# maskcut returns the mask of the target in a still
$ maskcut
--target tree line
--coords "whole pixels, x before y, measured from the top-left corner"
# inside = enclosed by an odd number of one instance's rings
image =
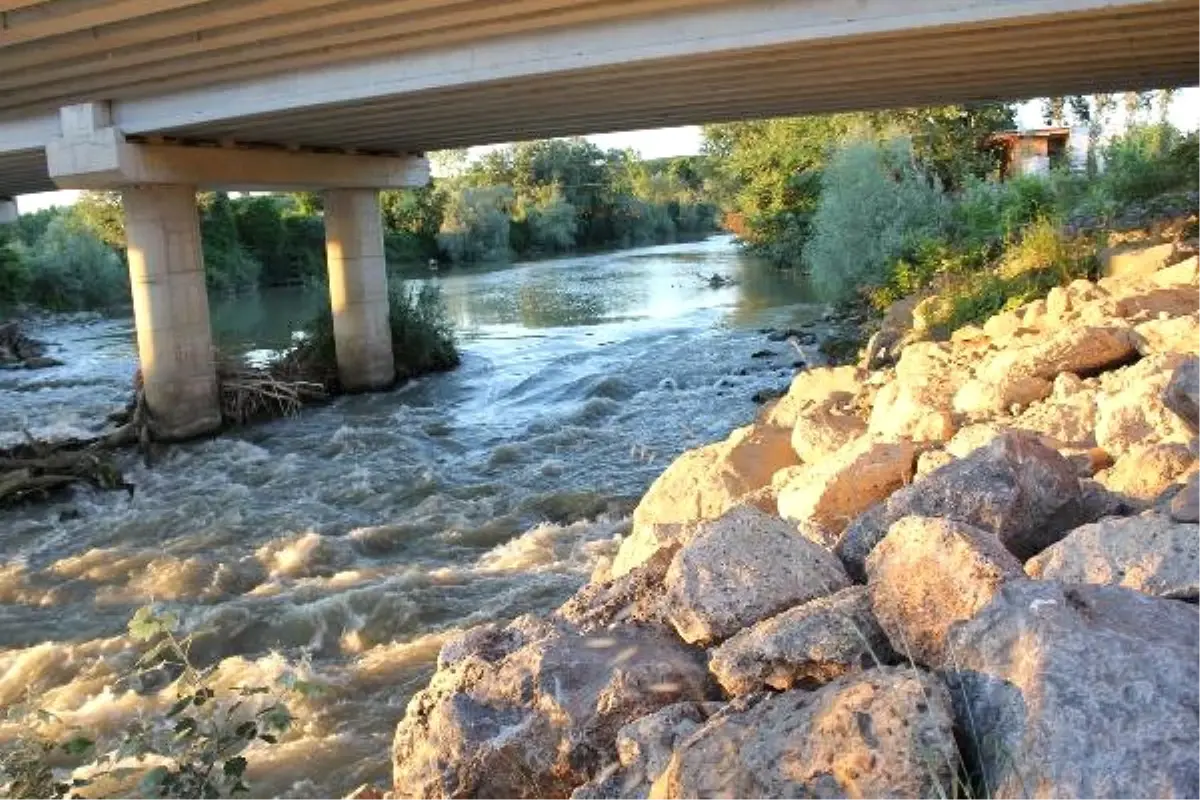
[[[645,161],[630,151],[604,150],[580,138],[519,143],[494,150],[469,163],[463,150],[437,154],[446,174],[424,187],[381,192],[387,262],[396,269],[425,267],[430,259],[452,265],[542,257],[573,252],[664,243],[714,232],[719,209],[705,198],[708,158],[690,157]],[[125,302],[129,292],[124,263],[125,239],[119,194],[88,192],[72,208],[57,207],[24,215],[0,236],[0,305],[23,303],[56,310],[98,308]],[[213,292],[236,292],[262,287],[324,282],[325,250],[321,197],[318,193],[232,195],[208,191],[197,196],[207,284]]]

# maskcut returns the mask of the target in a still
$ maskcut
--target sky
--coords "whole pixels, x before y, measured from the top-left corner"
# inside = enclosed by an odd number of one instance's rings
[[[647,159],[699,153],[701,143],[701,133],[699,125],[682,127],[591,135],[586,138],[603,148],[634,149]],[[1200,89],[1188,88],[1176,93],[1169,114],[1172,123],[1183,130],[1197,130],[1200,126]],[[55,205],[67,205],[73,203],[79,193],[74,191],[58,191],[17,197],[18,210],[23,214]],[[1023,128],[1035,128],[1043,125],[1040,99],[1022,104],[1018,110],[1018,127]],[[1115,122],[1118,127],[1123,124],[1122,112],[1117,113]],[[472,155],[491,148],[472,148]]]

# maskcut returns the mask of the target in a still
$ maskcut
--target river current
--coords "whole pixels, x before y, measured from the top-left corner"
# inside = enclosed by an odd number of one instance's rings
[[[174,694],[124,682],[138,652],[124,630],[133,611],[150,602],[179,616],[184,631],[194,633],[193,660],[217,667],[222,685],[270,685],[294,673],[322,690],[291,705],[297,722],[279,744],[249,753],[253,796],[341,796],[365,781],[389,782],[391,737],[411,695],[427,682],[442,640],[466,626],[554,608],[584,583],[598,559],[613,554],[638,498],[674,456],[753,420],[755,391],[786,386],[798,355],[790,343],[768,341],[763,329],[805,323],[820,314],[801,282],[742,256],[727,236],[706,241],[435,276],[459,331],[462,367],[382,394],[347,397],[294,417],[170,449],[149,469],[131,452],[119,460],[136,493],[77,491],[59,501],[0,512],[0,708],[43,708],[87,732],[110,733],[171,704]],[[32,330],[66,365],[42,371],[0,372],[0,439],[88,433],[126,399],[136,360],[131,319],[117,318],[45,322]],[[292,330],[322,299],[312,291],[280,290],[213,304],[214,333],[222,349],[262,355],[287,345]],[[734,278],[734,285],[711,289],[706,280],[714,272]],[[0,739],[14,731],[0,721]]]

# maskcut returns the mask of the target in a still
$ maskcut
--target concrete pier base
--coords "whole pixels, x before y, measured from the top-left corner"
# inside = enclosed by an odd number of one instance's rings
[[[194,186],[182,185],[130,186],[122,190],[130,275],[140,362],[147,404],[153,418],[155,435],[170,440],[186,439],[219,429],[221,418]]]
[[[386,388],[395,381],[395,372],[389,320],[388,293],[382,221],[377,191],[370,189],[335,189],[324,192],[325,222],[329,283],[339,377],[345,391],[364,391]]]
[[[15,224],[19,218],[16,202],[12,198],[0,196],[0,225],[11,224]]]

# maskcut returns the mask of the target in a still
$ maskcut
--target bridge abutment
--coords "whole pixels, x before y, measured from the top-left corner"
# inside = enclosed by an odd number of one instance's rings
[[[382,220],[378,192],[373,189],[331,189],[324,193],[326,244],[329,285],[339,378],[345,391],[365,391],[389,387],[396,380],[392,345]]]
[[[184,439],[212,432],[222,424],[194,185],[153,185],[122,188],[130,279],[144,392],[157,435],[166,439]]]

